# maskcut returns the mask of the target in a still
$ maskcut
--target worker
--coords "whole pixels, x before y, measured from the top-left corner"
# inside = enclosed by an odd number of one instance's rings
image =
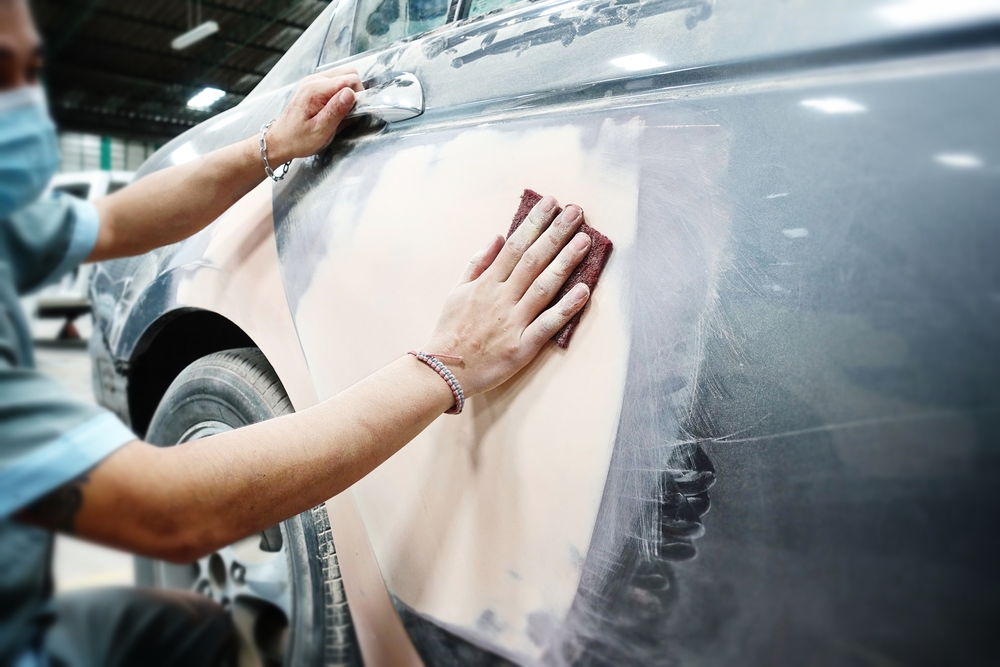
[[[38,199],[59,162],[57,140],[40,83],[43,49],[26,0],[0,0],[0,665],[219,665],[231,661],[236,643],[228,616],[210,600],[187,593],[122,588],[53,598],[50,565],[54,530],[144,556],[179,563],[190,562],[324,502],[361,479],[445,412],[459,410],[465,400],[503,383],[525,366],[590,297],[586,285],[578,285],[551,308],[548,304],[589,249],[589,237],[577,230],[584,219],[580,208],[568,205],[558,216],[556,200],[546,196],[509,240],[498,236],[466,265],[459,282],[446,297],[437,326],[418,356],[407,354],[336,396],[295,414],[208,437],[189,447],[159,448],[142,442],[110,412],[73,400],[57,383],[33,370],[31,337],[17,296],[54,280],[80,263],[134,255],[180,241],[201,230],[262,181],[265,174],[256,136],[150,175],[93,204],[62,195]],[[267,133],[267,158],[272,165],[315,154],[327,147],[362,87],[356,71],[343,68],[306,77]]]

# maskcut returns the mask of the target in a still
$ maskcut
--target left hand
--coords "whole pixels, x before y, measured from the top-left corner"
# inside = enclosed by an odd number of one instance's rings
[[[432,337],[422,349],[432,354],[462,356],[462,361],[456,363],[442,356],[443,361],[453,373],[468,398],[500,385],[529,363],[549,340],[585,305],[590,295],[587,285],[581,282],[555,305],[550,304],[574,269],[585,257],[591,246],[589,235],[578,231],[584,220],[582,208],[568,204],[560,215],[554,214],[559,204],[549,195],[535,205],[525,221],[506,241],[499,236],[469,263],[459,285],[449,294]]]
[[[275,166],[296,158],[314,155],[330,144],[340,124],[355,104],[355,93],[364,90],[359,76],[355,68],[343,67],[321,72],[307,77],[302,80],[291,101],[267,132],[268,159]]]

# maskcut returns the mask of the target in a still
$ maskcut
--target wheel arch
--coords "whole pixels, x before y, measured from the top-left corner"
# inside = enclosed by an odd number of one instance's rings
[[[144,330],[130,358],[127,397],[132,428],[140,437],[144,437],[155,410],[170,384],[188,365],[207,355],[229,349],[244,347],[259,347],[246,332],[229,319],[213,311],[198,308],[182,307],[164,314]]]
[[[127,304],[115,305],[124,311],[105,343],[115,364],[125,360],[128,376],[120,410],[127,411],[134,432],[143,437],[157,405],[170,383],[188,364],[208,354],[237,347],[255,347],[263,353],[276,372],[297,411],[318,401],[284,288],[274,230],[270,181],[263,181],[212,224],[184,243],[163,261],[152,280]]]

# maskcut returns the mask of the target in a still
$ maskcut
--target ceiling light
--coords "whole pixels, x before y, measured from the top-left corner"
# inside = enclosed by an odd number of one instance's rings
[[[205,110],[209,108],[226,94],[223,90],[211,87],[207,87],[188,100],[187,105],[190,108]]]
[[[665,66],[664,63],[646,54],[634,54],[632,55],[616,58],[611,60],[611,64],[629,71],[640,71]]]
[[[202,40],[219,31],[219,25],[214,21],[207,21],[186,32],[174,39],[171,43],[172,48],[176,50],[182,50]]]
[[[807,99],[800,102],[802,106],[820,111],[829,114],[845,114],[858,113],[866,111],[866,107],[858,103],[844,98],[831,97],[825,98]]]

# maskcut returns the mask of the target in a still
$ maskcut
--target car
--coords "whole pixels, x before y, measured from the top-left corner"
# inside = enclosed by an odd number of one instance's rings
[[[92,268],[86,264],[67,274],[57,283],[44,288],[35,294],[23,298],[22,302],[25,311],[39,320],[48,319],[64,320],[62,326],[55,335],[57,339],[68,339],[79,338],[73,321],[90,312],[88,292]],[[65,172],[55,175],[43,194],[46,198],[54,193],[64,193],[89,201],[111,194],[131,182],[135,173],[126,171],[96,171]]]
[[[140,582],[198,590],[230,607],[245,640],[244,657],[264,664],[611,665],[995,664],[1000,486],[1000,224],[1000,9],[992,2],[907,0],[815,2],[697,0],[340,0],[327,8],[244,101],[169,142],[140,169],[139,177],[252,135],[282,110],[301,77],[344,64],[357,68],[368,90],[357,121],[319,155],[293,162],[282,182],[264,181],[205,230],[181,244],[98,266],[93,281],[95,386],[101,401],[149,441],[166,447],[306,407],[334,395],[425,340],[466,259],[508,225],[525,188],[583,206],[588,222],[612,239],[615,248],[569,348],[550,347],[511,383],[472,400],[463,415],[443,417],[359,483],[325,504],[186,567],[139,561]]]

